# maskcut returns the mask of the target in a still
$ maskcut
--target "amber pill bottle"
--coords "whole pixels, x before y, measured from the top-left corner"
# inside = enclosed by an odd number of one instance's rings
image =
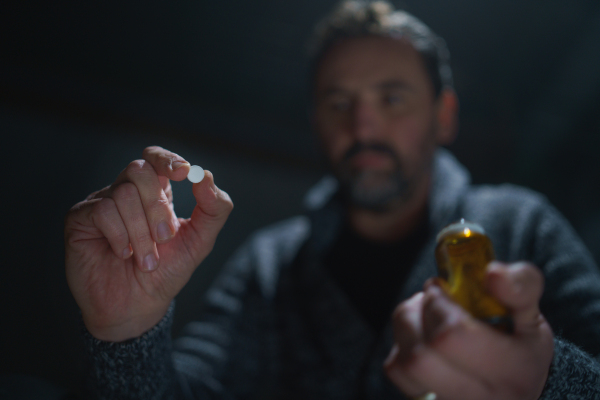
[[[484,284],[487,264],[495,258],[494,249],[491,241],[479,224],[468,222],[463,219],[442,229],[438,234],[435,254],[441,286],[451,298],[476,318],[487,323],[500,330],[506,332],[512,332],[512,322],[508,310],[487,292]]]

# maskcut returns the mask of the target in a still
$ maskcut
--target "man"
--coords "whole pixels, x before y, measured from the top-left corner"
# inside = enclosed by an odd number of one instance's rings
[[[313,71],[314,125],[336,178],[327,177],[307,195],[308,214],[259,231],[235,254],[207,295],[208,310],[203,320],[189,324],[182,337],[171,343],[169,330],[175,296],[209,252],[233,205],[227,194],[216,187],[211,173],[192,187],[198,204],[189,220],[175,218],[169,180],[184,180],[190,165],[181,157],[157,146],[145,149],[142,160],[133,161],[110,186],[93,194],[72,209],[66,219],[66,263],[68,283],[82,311],[92,369],[89,391],[99,398],[170,398],[401,399],[405,396],[447,399],[529,399],[600,398],[600,366],[593,356],[600,355],[600,277],[592,259],[563,218],[538,195],[517,187],[472,187],[466,171],[440,145],[451,142],[455,134],[458,103],[452,88],[444,43],[423,24],[405,12],[393,12],[387,3],[343,3],[321,27]],[[487,290],[511,311],[515,332],[503,334],[474,319],[448,298],[430,278],[437,275],[433,252],[437,231],[462,217],[481,224],[493,241],[498,258],[511,264],[492,263],[487,270]]]

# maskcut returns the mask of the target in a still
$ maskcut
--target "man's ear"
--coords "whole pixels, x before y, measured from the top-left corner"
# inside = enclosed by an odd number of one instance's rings
[[[437,100],[437,120],[438,124],[437,131],[437,141],[439,145],[448,145],[452,143],[456,137],[458,129],[458,122],[459,102],[455,92],[451,87],[443,88]]]

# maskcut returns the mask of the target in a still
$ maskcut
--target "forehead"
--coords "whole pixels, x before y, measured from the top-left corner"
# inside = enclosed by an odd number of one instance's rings
[[[364,86],[372,86],[384,81],[401,81],[411,85],[429,87],[433,90],[421,55],[407,42],[391,38],[373,36],[369,37],[346,39],[334,45],[323,57],[319,64],[315,78],[315,88],[318,92],[335,88],[358,89]]]

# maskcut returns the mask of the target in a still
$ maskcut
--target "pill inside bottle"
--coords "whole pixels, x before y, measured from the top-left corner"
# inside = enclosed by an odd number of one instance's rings
[[[200,166],[194,165],[192,167],[191,165],[189,172],[187,176],[187,179],[193,183],[198,183],[202,181],[204,177],[204,170]]]

